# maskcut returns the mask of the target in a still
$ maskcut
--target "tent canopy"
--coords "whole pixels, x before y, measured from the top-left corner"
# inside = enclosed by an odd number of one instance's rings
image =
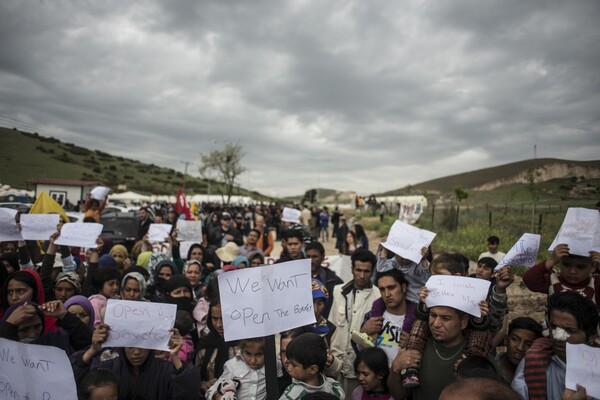
[[[111,194],[108,198],[112,200],[131,201],[150,201],[152,197],[144,195],[132,191],[128,191],[126,192],[115,194]]]

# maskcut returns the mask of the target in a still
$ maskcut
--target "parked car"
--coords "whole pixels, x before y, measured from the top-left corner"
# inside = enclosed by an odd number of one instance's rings
[[[118,244],[124,245],[130,253],[135,243],[138,232],[138,219],[136,215],[132,213],[108,213],[101,215],[100,223],[103,224],[102,238],[112,241],[113,245]]]
[[[30,203],[12,202],[1,202],[0,204],[0,208],[8,208],[16,210],[21,212],[22,213],[28,213],[31,208],[34,205]]]

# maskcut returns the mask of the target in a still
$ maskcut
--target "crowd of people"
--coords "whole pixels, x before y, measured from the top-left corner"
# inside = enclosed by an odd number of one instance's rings
[[[182,253],[177,230],[178,216],[173,207],[142,207],[139,211],[138,240],[131,249],[97,237],[96,247],[85,249],[57,245],[61,227],[44,242],[0,242],[0,338],[61,348],[70,358],[80,399],[266,399],[265,337],[226,341],[217,275],[244,268],[261,268],[269,257],[277,263],[310,258],[314,323],[277,334],[277,383],[280,399],[397,399],[586,399],[586,388],[567,389],[565,343],[599,346],[600,253],[590,251],[589,256],[572,255],[567,244],[558,244],[546,259],[526,271],[522,280],[529,290],[549,295],[544,322],[509,312],[507,288],[515,281],[509,266],[495,270],[504,253],[499,252],[500,238],[488,237],[488,251],[481,254],[474,271],[469,271],[469,260],[461,254],[434,253],[431,247],[422,248],[420,263],[396,255],[380,244],[375,252],[370,251],[367,234],[359,224],[350,224],[340,209],[298,207],[298,218],[289,219],[281,206],[236,206],[205,204],[199,210],[203,234]],[[112,329],[102,319],[109,299],[176,304],[177,312],[167,351],[128,347],[119,348],[103,347]],[[429,291],[425,284],[432,275],[453,275],[490,281],[487,299],[479,303],[480,318],[450,306],[425,306]],[[327,255],[323,243],[335,239],[336,252],[350,259],[351,279],[344,281],[323,263]],[[155,252],[146,237],[152,223],[170,223],[174,226],[167,238],[169,252]],[[98,222],[104,203],[90,200],[85,206],[85,222]],[[282,254],[275,254],[276,241],[281,241]]]

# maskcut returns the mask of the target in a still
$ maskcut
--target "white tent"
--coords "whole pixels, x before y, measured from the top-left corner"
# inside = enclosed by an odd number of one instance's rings
[[[114,194],[109,195],[109,200],[118,200],[126,202],[141,201],[150,201],[152,197],[129,191],[126,192]]]

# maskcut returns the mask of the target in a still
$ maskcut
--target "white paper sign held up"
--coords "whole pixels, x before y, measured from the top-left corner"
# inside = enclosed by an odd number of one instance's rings
[[[416,263],[420,262],[422,258],[421,249],[430,245],[436,235],[435,233],[415,227],[406,223],[396,220],[392,226],[388,234],[386,241],[382,243],[382,246],[400,256]]]
[[[535,234],[525,233],[520,238],[498,264],[494,271],[497,271],[504,266],[521,266],[532,267],[536,262],[540,244],[541,235]]]
[[[430,277],[425,286],[430,290],[425,302],[428,308],[439,306],[446,306],[458,309],[476,317],[480,317],[481,313],[479,305],[481,301],[487,298],[488,291],[491,283],[487,280],[460,276],[439,275],[435,275]]]
[[[300,223],[301,211],[298,210],[293,208],[285,207],[284,208],[282,215],[282,221],[287,222],[296,223]]]
[[[110,328],[108,340],[104,343],[102,347],[135,347],[168,351],[168,343],[171,336],[170,329],[174,327],[177,306],[173,304],[118,300],[110,299],[107,304],[104,321]]]
[[[218,276],[219,287],[224,328],[224,335],[226,341],[265,336],[313,323],[315,319],[313,308],[311,280],[311,264],[309,259],[303,259],[257,268],[248,268],[223,273]]]
[[[62,225],[60,235],[54,244],[79,247],[92,248],[96,248],[96,240],[101,233],[103,228],[103,224],[93,223],[67,223]]]
[[[566,342],[566,356],[567,360],[566,377],[565,387],[577,391],[576,385],[578,384],[585,387],[587,395],[596,398],[600,398],[600,348],[594,348],[584,344],[571,344]]]
[[[0,399],[28,399],[51,400],[58,399],[77,400],[77,391],[73,372],[70,361],[64,351],[56,347],[33,344],[27,344],[0,338]]]
[[[60,214],[24,214],[20,216],[20,221],[22,230],[21,232],[24,240],[48,240],[50,236],[57,231],[57,226],[60,219]]]
[[[148,234],[148,242],[162,242],[166,240],[170,233],[173,225],[167,224],[156,224],[152,223],[149,227]]]
[[[549,249],[550,252],[559,244],[564,243],[568,245],[570,254],[578,255],[588,257],[590,251],[600,251],[600,213],[596,210],[581,208],[569,208],[559,231]]]
[[[203,241],[202,232],[202,221],[190,221],[178,219],[177,222],[177,239],[180,241],[190,241],[194,242],[199,243]]]

